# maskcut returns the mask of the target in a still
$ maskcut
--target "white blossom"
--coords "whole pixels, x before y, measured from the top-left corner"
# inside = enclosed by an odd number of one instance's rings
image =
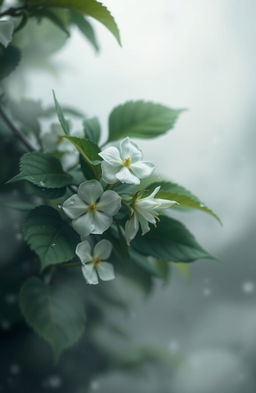
[[[119,148],[112,146],[106,148],[99,154],[103,160],[102,165],[102,177],[105,182],[109,184],[113,184],[119,181],[122,183],[135,184],[139,184],[141,179],[145,178],[152,174],[155,166],[151,163],[143,160],[143,156],[142,152],[135,143],[131,141],[129,136],[120,142]]]
[[[71,218],[73,227],[81,236],[85,237],[91,234],[101,234],[107,230],[111,226],[113,219],[112,217],[118,212],[121,206],[121,197],[114,191],[110,190],[104,191],[102,186],[98,180],[90,180],[81,183],[78,189],[78,193],[71,196],[63,203],[63,209],[67,216]]]
[[[15,23],[13,19],[9,19],[7,20],[0,20],[0,44],[1,44],[5,47],[7,47],[10,43],[12,41],[12,37],[14,32],[15,27]]]
[[[115,278],[114,269],[112,264],[106,261],[109,257],[111,253],[112,249],[111,243],[107,240],[103,239],[95,245],[93,252],[90,245],[90,243],[86,240],[85,240],[78,244],[76,248],[76,254],[80,259],[82,263],[82,272],[87,283],[90,284],[99,284],[98,275],[101,280],[106,281],[111,280]]]
[[[158,219],[158,215],[165,209],[166,209],[178,203],[175,201],[167,200],[163,199],[155,198],[155,195],[159,192],[160,188],[158,185],[150,195],[144,198],[137,197],[134,201],[132,207],[132,214],[130,219],[126,221],[125,228],[125,236],[128,243],[135,237],[140,227],[142,231],[142,235],[146,234],[150,229],[149,223],[156,225]]]

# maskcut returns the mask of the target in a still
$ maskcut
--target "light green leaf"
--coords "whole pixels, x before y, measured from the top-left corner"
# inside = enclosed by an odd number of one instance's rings
[[[151,184],[146,188],[150,190],[148,191],[152,191],[158,186],[162,187],[155,197],[170,200],[174,200],[179,203],[179,205],[183,207],[195,209],[200,210],[209,214],[215,218],[221,223],[221,221],[217,215],[203,203],[194,195],[189,191],[185,188],[177,184],[167,181],[162,181],[160,182],[156,182]]]
[[[95,161],[98,162],[100,158],[98,154],[100,151],[99,147],[93,142],[91,140],[84,138],[73,137],[67,136],[62,137],[66,139],[72,143],[80,153],[83,159],[82,169],[87,179],[98,178],[98,180],[101,176],[101,167],[99,164],[95,165]]]
[[[21,289],[19,296],[19,304],[26,321],[36,332],[40,336],[50,344],[56,361],[62,352],[73,345],[83,334],[85,326],[85,314],[83,304],[80,297],[75,291],[73,292],[70,287],[61,285],[47,285],[36,277],[30,277],[24,284]]]
[[[95,19],[104,25],[114,36],[117,40],[121,46],[120,34],[116,23],[113,17],[107,8],[101,3],[95,0],[29,0],[29,3],[35,5],[35,4],[50,7],[55,7],[66,8],[89,16]]]
[[[86,119],[83,123],[85,136],[87,138],[98,145],[99,141],[101,133],[101,128],[99,120],[97,117],[93,117],[93,118]]]
[[[192,234],[182,223],[172,218],[164,216],[160,216],[160,221],[155,228],[152,228],[149,233],[143,236],[137,236],[132,244],[137,251],[145,255],[152,256],[159,259],[172,262],[192,262],[201,259],[214,259],[214,257],[201,247]]]
[[[169,130],[174,127],[176,121],[180,113],[184,111],[184,109],[173,109],[163,105],[144,101],[129,101],[113,109],[109,118],[109,141],[117,140],[129,136],[135,138],[154,138],[165,133]]]
[[[69,135],[70,131],[69,125],[66,119],[65,118],[64,113],[61,107],[58,102],[54,91],[53,90],[53,94],[55,105],[56,111],[58,118],[63,130],[66,135]]]
[[[72,23],[76,25],[80,31],[87,39],[93,47],[97,53],[99,51],[99,47],[95,32],[90,22],[84,16],[77,12],[72,12],[71,15],[71,19]]]
[[[2,48],[0,45],[0,80],[5,78],[16,69],[21,59],[21,53],[19,49],[13,46],[9,46],[6,48]]]
[[[58,212],[53,208],[46,206],[40,206],[31,211],[24,225],[24,237],[30,247],[40,257],[42,269],[49,265],[65,262],[71,260],[75,255],[75,248],[80,239],[77,234],[67,222],[63,221]]]
[[[30,153],[26,153],[21,157],[20,164],[20,173],[9,181],[9,183],[17,181],[26,180],[40,187],[45,188],[61,188],[72,183],[72,177],[68,174],[64,172],[58,159],[47,153],[32,152]]]

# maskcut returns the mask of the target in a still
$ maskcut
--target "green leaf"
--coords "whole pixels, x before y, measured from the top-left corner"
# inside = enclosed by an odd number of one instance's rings
[[[99,51],[99,47],[97,39],[93,28],[90,22],[84,16],[77,12],[71,12],[71,19],[72,23],[76,25],[80,31],[87,39],[95,50],[97,52]]]
[[[93,118],[86,119],[83,123],[85,136],[87,138],[93,142],[97,144],[99,143],[101,132],[101,128],[99,120],[97,117],[93,117]]]
[[[114,108],[109,117],[109,141],[117,140],[128,136],[136,138],[154,138],[165,133],[169,130],[174,127],[176,121],[180,113],[184,111],[184,109],[173,109],[163,105],[145,101],[130,101]]]
[[[67,222],[63,221],[58,212],[53,208],[46,206],[40,206],[31,211],[24,225],[24,237],[30,247],[40,258],[42,269],[49,265],[65,262],[71,260],[75,255],[75,246],[79,243],[80,239],[78,235]]]
[[[83,304],[79,295],[71,290],[70,287],[61,285],[52,285],[48,286],[36,277],[30,277],[24,284],[21,289],[19,296],[19,304],[26,321],[36,332],[40,336],[49,343],[54,353],[55,360],[57,360],[62,352],[77,342],[84,332],[85,324],[85,314]]]
[[[15,201],[11,202],[5,203],[5,207],[6,206],[13,209],[23,211],[29,211],[35,208],[35,204],[31,202],[23,201]]]
[[[113,17],[107,8],[101,3],[95,0],[29,0],[30,4],[47,6],[48,7],[55,7],[66,8],[89,16],[95,19],[104,25],[114,36],[117,40],[121,46],[120,34],[116,23]]]
[[[73,137],[67,136],[62,137],[66,139],[72,143],[80,153],[83,159],[82,169],[87,179],[91,179],[96,177],[98,180],[101,176],[101,166],[98,164],[95,165],[95,162],[98,162],[100,158],[98,154],[100,151],[99,147],[93,142],[91,140],[84,138]]]
[[[20,166],[20,173],[9,181],[10,182],[18,181],[22,180],[26,180],[40,187],[45,188],[61,188],[72,183],[72,177],[68,174],[64,172],[58,159],[54,157],[50,154],[46,153],[30,152],[32,153],[26,153],[21,157]]]
[[[165,216],[160,216],[160,221],[155,228],[152,228],[149,233],[143,236],[137,236],[132,244],[135,249],[142,254],[154,257],[163,260],[173,262],[192,262],[201,259],[214,259],[214,257],[201,247],[192,234],[182,223],[172,218]]]
[[[59,121],[65,134],[68,135],[69,135],[70,131],[69,125],[66,119],[65,118],[64,113],[60,105],[59,104],[55,95],[55,93],[53,90],[53,94],[55,105],[56,111],[58,118]]]
[[[19,49],[13,46],[9,46],[6,48],[4,48],[0,46],[0,80],[3,79],[8,76],[15,70],[19,63],[21,59],[21,53]]]
[[[62,18],[58,13],[53,10],[52,10],[45,8],[43,9],[37,10],[33,10],[33,16],[37,16],[40,18],[44,17],[47,18],[55,25],[60,29],[69,37],[70,35],[66,25],[67,25],[65,18]]]
[[[156,182],[151,184],[147,187],[149,191],[153,191],[157,186],[161,187],[156,197],[169,200],[174,200],[179,203],[179,205],[183,207],[195,209],[200,210],[209,214],[219,221],[221,224],[221,221],[217,215],[203,203],[194,195],[189,191],[185,188],[177,184],[167,181],[162,181],[160,182]]]

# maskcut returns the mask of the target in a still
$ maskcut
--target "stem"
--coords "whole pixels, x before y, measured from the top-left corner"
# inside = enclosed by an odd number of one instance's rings
[[[21,16],[20,11],[27,9],[27,7],[25,4],[24,6],[16,7],[17,8],[12,7],[6,10],[1,13],[0,12],[0,17],[7,16]]]
[[[14,134],[23,144],[29,151],[34,151],[35,149],[32,144],[28,141],[15,125],[14,125],[5,112],[1,106],[0,109],[0,115],[5,123],[8,127]]]
[[[81,262],[64,262],[66,263],[62,263],[55,266],[64,267],[74,267],[81,266]]]

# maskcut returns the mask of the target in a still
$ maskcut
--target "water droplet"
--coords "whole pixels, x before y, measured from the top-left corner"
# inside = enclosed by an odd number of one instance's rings
[[[7,294],[5,298],[6,303],[10,305],[15,303],[16,301],[16,295],[14,294]]]
[[[63,207],[61,206],[63,205],[59,204],[57,205],[58,209],[61,209]]]
[[[74,205],[74,201],[71,200],[69,203],[70,205]]]
[[[206,206],[202,203],[200,203],[200,207],[204,207]]]
[[[45,187],[45,182],[43,181],[41,181],[39,182],[40,186]]]
[[[20,366],[17,364],[12,364],[10,367],[10,373],[14,375],[18,375],[20,372]]]
[[[7,320],[2,320],[1,323],[1,328],[4,330],[9,330],[11,325],[10,326],[10,322]]]
[[[52,243],[51,246],[51,247],[55,247],[56,245],[56,243]]]
[[[243,282],[241,287],[242,291],[246,294],[252,294],[254,292],[255,288],[255,284],[251,281],[247,281]]]
[[[98,381],[97,380],[93,380],[90,385],[90,389],[93,391],[95,391],[99,390],[100,385]]]
[[[209,287],[205,287],[203,290],[203,295],[206,297],[210,296],[212,292],[210,288]]]

